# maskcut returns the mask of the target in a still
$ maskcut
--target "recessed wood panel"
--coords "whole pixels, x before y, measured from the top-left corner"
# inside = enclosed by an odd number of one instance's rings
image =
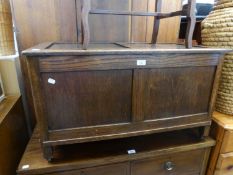
[[[145,120],[174,117],[200,113],[207,113],[208,111],[209,105],[215,73],[216,67],[187,67],[185,68],[173,68],[155,69],[151,69],[147,71],[147,88],[145,91]]]
[[[134,42],[145,42],[146,40],[147,27],[148,28],[152,28],[153,30],[153,25],[155,24],[151,24],[151,26],[148,26],[147,23],[147,18],[149,17],[145,17],[139,16],[141,17],[136,16],[132,16],[131,19],[131,41]],[[134,11],[142,11],[147,12],[148,10],[147,8],[148,4],[148,0],[131,0],[132,5],[131,10]],[[152,36],[151,34],[150,39]],[[155,7],[155,4],[154,5]]]
[[[177,43],[180,27],[180,23],[181,17],[179,16],[175,17],[173,17],[165,19],[160,20],[160,24],[158,36],[158,43]],[[182,0],[162,0],[162,12],[165,12],[178,11],[182,9]],[[151,32],[147,31],[148,34],[146,35],[151,34],[149,33]],[[155,0],[151,0],[149,1],[153,1]],[[147,7],[150,8],[151,6]]]
[[[108,41],[115,42],[125,42],[129,41],[129,37],[130,35],[129,31],[130,27],[130,17],[128,16],[105,15],[104,15],[89,15],[89,20],[90,29],[91,41],[96,42],[110,42]],[[130,1],[128,0],[91,0],[91,9],[97,9],[116,10],[129,11],[130,7]]]
[[[61,129],[79,127],[100,125],[129,122],[131,118],[132,74],[131,70],[113,70],[109,71],[70,72],[56,73],[43,73],[42,76],[44,93],[46,98],[47,114],[49,129]],[[49,77],[53,79],[57,82],[54,84],[49,84],[48,81]]]
[[[13,9],[15,24],[17,30],[16,35],[17,33],[17,39],[19,46],[19,50],[21,51],[24,49],[31,47],[36,44],[43,42],[52,41],[62,41],[77,42],[77,34],[76,15],[75,0],[32,0],[34,1],[28,0],[12,0]]]

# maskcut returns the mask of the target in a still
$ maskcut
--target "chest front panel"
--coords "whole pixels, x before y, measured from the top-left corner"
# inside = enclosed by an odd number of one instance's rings
[[[49,117],[48,119],[49,129],[59,129],[91,126],[111,124],[124,123],[130,122],[131,118],[131,110],[132,106],[131,102],[132,94],[132,70],[107,70],[105,71],[81,71],[73,72],[51,73],[46,73],[42,74],[43,87],[46,100],[46,105]],[[55,84],[48,83],[49,78],[55,80]]]
[[[75,143],[140,135],[175,129],[180,129],[193,126],[204,126],[210,124],[209,107],[215,77],[220,55],[216,54],[201,54],[181,54],[129,55],[114,55],[72,56],[51,56],[37,57],[38,63],[38,68],[39,84],[41,91],[42,101],[44,102],[43,109],[42,121],[48,129],[49,139],[45,142],[50,145],[63,142],[68,143]]]

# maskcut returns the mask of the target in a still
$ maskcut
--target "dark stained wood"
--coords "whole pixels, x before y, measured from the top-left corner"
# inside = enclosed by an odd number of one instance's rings
[[[188,163],[188,167],[192,167],[189,163],[193,160],[200,159],[199,166],[200,164],[199,170],[201,169],[202,157],[204,157],[198,153],[202,152],[215,144],[213,140],[209,138],[205,138],[202,140],[196,137],[190,137],[188,129],[187,130],[179,131],[167,133],[151,135],[140,137],[134,137],[125,139],[121,139],[97,142],[56,147],[55,152],[55,156],[56,158],[53,163],[48,163],[43,157],[43,153],[40,146],[39,136],[36,130],[19,165],[18,170],[18,175],[30,175],[35,174],[39,175],[46,174],[62,174],[69,175],[78,174],[82,171],[88,173],[96,173],[104,171],[110,172],[108,175],[112,175],[111,169],[119,168],[114,173],[120,172],[123,174],[127,174],[130,163],[135,161],[158,160],[165,157],[171,157],[178,161],[184,159],[184,154]],[[127,152],[130,149],[136,149],[136,154],[128,155]],[[25,165],[29,165],[29,169],[21,169]],[[192,166],[197,167],[197,165],[192,165]],[[193,154],[193,157],[189,156]]]
[[[33,98],[33,101],[35,109],[38,125],[39,125],[41,129],[40,130],[41,140],[48,140],[48,119],[44,117],[40,117],[46,115],[45,107],[44,98],[42,91],[42,86],[40,82],[39,71],[39,63],[38,65],[39,60],[33,59],[27,59],[27,63],[28,67],[30,67],[29,71],[29,75],[31,86]],[[44,147],[44,155],[46,159],[50,160],[52,157],[52,151],[51,147]]]
[[[129,164],[125,163],[120,163],[122,164],[117,164],[105,166],[90,168],[85,169],[81,171],[81,175],[101,175],[105,174],[114,175],[130,175],[130,168]]]
[[[95,56],[99,55],[103,56],[104,55],[131,55],[129,54],[135,55],[146,54],[150,55],[153,54],[155,55],[163,53],[164,54],[183,54],[187,55],[196,54],[206,54],[207,57],[209,53],[210,54],[224,54],[232,50],[228,49],[214,48],[209,48],[198,46],[194,47],[191,49],[186,49],[184,45],[170,44],[159,44],[153,45],[155,44],[137,43],[116,43],[118,44],[110,43],[106,44],[100,43],[90,44],[88,50],[83,50],[81,44],[73,43],[67,43],[53,42],[52,44],[48,44],[44,49],[37,50],[37,45],[22,52],[25,56],[44,56],[48,55],[49,56],[54,55],[59,56],[70,55],[68,56],[75,55],[89,55],[87,56],[95,55]],[[38,45],[41,47],[41,44]]]
[[[3,175],[15,175],[17,168],[19,162],[26,146],[29,139],[24,112],[20,95],[17,95],[13,96],[7,96],[0,104],[0,174]]]
[[[196,54],[189,55],[183,54],[169,54],[171,55],[163,54],[158,54],[148,55],[146,54],[142,56],[140,55],[129,55],[123,56],[116,55],[90,56],[81,56],[77,57],[73,56],[72,57],[68,56],[67,57],[63,56],[51,57],[44,58],[40,60],[40,66],[41,72],[53,72],[76,71],[106,70],[113,69],[136,69],[141,66],[137,66],[137,60],[142,60],[140,59],[146,60],[146,65],[142,68],[164,68],[168,67],[172,68],[193,66],[193,67],[216,66],[218,63],[218,55]]]
[[[83,37],[83,49],[87,49],[88,45],[90,41],[90,35],[89,22],[88,18],[90,9],[91,8],[91,4],[90,0],[82,0],[82,21]]]
[[[81,0],[49,0],[51,1],[43,0],[10,0],[12,3],[12,11],[14,19],[14,23],[19,51],[20,52],[32,46],[43,42],[50,41],[77,42],[82,43],[81,10]],[[142,26],[140,22],[133,25],[129,17],[106,16],[90,15],[91,41],[94,42],[98,41],[113,42],[115,41],[126,42],[130,41],[131,35],[139,36],[135,41],[142,42],[151,41],[152,32],[151,31],[154,25],[153,20]],[[28,68],[25,60],[22,56],[20,60],[21,64],[21,68],[24,79],[24,85],[21,89],[22,94],[27,103],[26,114],[29,114],[29,120],[31,121],[32,129],[36,122],[35,114],[28,74]],[[165,18],[160,26],[159,41],[165,43],[176,43],[178,30],[179,30],[178,26],[179,20],[171,18],[168,22]],[[92,7],[117,10],[131,10],[132,0],[92,0]],[[175,0],[171,1],[163,0],[163,9],[169,9],[169,11],[178,10],[177,3],[180,8],[181,0]],[[140,29],[144,26],[143,31],[139,30],[133,30],[133,35],[131,32],[132,25],[134,29],[136,28]],[[142,9],[150,11],[152,6],[148,3],[148,9]],[[165,32],[169,28],[173,27],[173,31]],[[155,4],[154,0],[149,0],[147,1],[153,4]],[[143,3],[147,0],[138,0]],[[141,21],[141,18],[136,19]]]
[[[53,0],[49,1],[45,0],[10,0],[12,5],[12,12],[14,20],[14,25],[16,33],[17,43],[20,52],[25,49],[31,47],[36,44],[49,41],[61,41],[77,42],[76,17],[75,0]],[[25,114],[30,115],[28,116],[31,126],[28,127],[32,130],[35,125],[36,121],[35,112],[31,90],[29,79],[27,63],[24,57],[20,57],[21,70],[23,79],[23,87],[21,87],[21,90],[25,105],[23,106],[27,106]]]
[[[137,122],[137,120],[132,123],[123,123],[108,125],[101,125],[92,127],[74,128],[70,129],[54,130],[49,130],[49,141],[45,141],[42,143],[46,146],[51,146],[67,144],[80,143],[94,141],[110,139],[130,137],[132,136],[143,135],[161,132],[178,130],[182,129],[198,127],[203,126],[209,126],[211,123],[209,118],[207,114],[200,114],[198,115],[194,115],[178,117],[172,117],[165,120],[155,120],[145,122],[141,121],[142,122]]]
[[[174,68],[152,69],[147,69],[147,84],[143,83],[146,87],[145,92],[145,97],[141,99],[143,99],[146,107],[144,110],[144,114],[145,120],[151,120],[167,118],[178,116],[188,115],[202,113],[207,113],[209,109],[210,98],[213,84],[216,67],[214,66],[212,67],[196,67]]]
[[[197,47],[194,49],[183,49],[185,46],[168,46],[167,49],[163,46],[155,46],[144,44],[135,44],[120,43],[116,44],[94,44],[90,45],[92,49],[84,50],[76,44],[53,44],[43,45],[25,51],[30,72],[31,87],[32,87],[36,112],[40,128],[41,142],[44,147],[45,158],[52,159],[52,146],[127,137],[194,127],[208,127],[211,122],[209,106],[216,73],[217,66],[222,55],[227,50],[221,49],[208,49]],[[207,129],[204,129],[204,134],[207,135]],[[141,50],[140,46],[146,48]],[[55,81],[51,84],[49,80]]]
[[[219,86],[220,79],[222,70],[222,66],[224,62],[224,56],[220,58],[219,62],[217,67],[216,74],[215,78],[212,92],[210,105],[209,112],[212,117],[213,115],[213,113],[215,109],[215,103],[217,95],[217,93]]]
[[[31,136],[34,127],[36,123],[35,109],[34,108],[33,97],[31,91],[30,81],[28,73],[28,69],[26,61],[26,57],[22,56],[20,59],[20,66],[22,74],[22,78],[23,84],[22,82],[23,87],[21,87],[22,98],[24,105],[25,115],[28,119],[29,123],[28,129]],[[32,103],[27,103],[30,101]]]
[[[152,39],[151,43],[154,44],[158,43],[157,42],[159,32],[160,20],[158,17],[154,17],[154,23],[153,30]],[[155,9],[155,11],[160,12],[161,12],[162,6],[162,0],[156,0]]]
[[[131,112],[132,104],[131,106],[132,90],[132,79],[133,75],[131,70],[109,70],[107,71],[88,71],[76,72],[56,73],[50,73],[42,74],[42,83],[44,92],[46,99],[46,104],[48,119],[48,126],[50,130],[55,130],[67,128],[83,127],[92,126],[112,124],[127,123],[131,121]],[[56,80],[56,84],[54,85],[48,83],[48,78],[52,78]]]
[[[144,93],[145,89],[144,88],[147,80],[146,79],[147,76],[145,71],[142,69],[134,69],[134,76],[135,78],[133,80],[133,98],[132,100],[133,104],[132,109],[133,115],[133,119],[132,117],[133,122],[142,122],[144,119],[144,106],[142,97],[144,97],[140,94]]]
[[[111,175],[128,175],[130,174],[129,165],[125,163],[120,163],[122,164],[116,164],[104,166],[96,167],[92,168],[88,168],[80,170],[75,170],[71,171],[51,173],[47,174],[48,175],[104,175],[102,174]]]
[[[149,12],[136,12],[132,11],[132,12],[125,11],[121,11],[107,10],[101,10],[98,9],[94,10],[90,10],[89,14],[100,14],[105,15],[103,14],[116,15],[122,15],[139,16],[152,16],[160,18],[172,17],[174,16],[181,15],[182,13],[182,11],[178,11],[169,13],[153,12],[155,13]],[[160,6],[161,8],[161,5]]]
[[[186,48],[192,48],[192,43],[193,33],[195,28],[196,22],[196,17],[195,13],[196,9],[196,0],[188,0],[188,8],[185,10],[187,10],[186,15],[187,13],[187,21],[188,21],[186,34],[185,41]]]
[[[83,41],[83,33],[82,22],[81,18],[82,14],[82,0],[75,0],[76,10],[76,23],[77,31],[76,29],[77,34],[77,38],[78,36],[77,41],[78,43],[82,43]]]
[[[205,152],[205,150],[194,150],[196,151],[185,152],[181,153],[171,154],[167,156],[162,156],[158,159],[152,159],[146,160],[134,161],[132,162],[131,173],[133,175],[152,175],[156,174],[160,175],[175,174],[179,175],[196,174],[200,173],[201,164],[202,164],[203,155]],[[167,163],[170,162],[175,165],[172,166],[170,171],[166,167],[166,163]]]
[[[217,93],[219,86],[220,79],[222,70],[222,66],[224,61],[224,57],[222,57],[219,61],[216,72],[216,76],[215,77],[213,86],[212,91],[210,103],[209,112],[210,116],[213,116],[213,113],[215,109],[215,103],[217,95]],[[210,127],[208,127],[204,129],[204,134],[202,135],[207,136],[208,136],[210,132]]]

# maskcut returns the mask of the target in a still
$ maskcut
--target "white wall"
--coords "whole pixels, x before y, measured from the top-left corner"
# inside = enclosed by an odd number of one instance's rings
[[[19,86],[16,69],[16,64],[18,60],[18,57],[16,56],[13,56],[9,57],[0,57],[0,72],[2,77],[3,85],[5,92],[6,95],[10,95],[19,94],[20,92]]]
[[[197,3],[207,3],[214,4],[214,0],[196,0]],[[187,4],[188,0],[183,0],[183,4]]]

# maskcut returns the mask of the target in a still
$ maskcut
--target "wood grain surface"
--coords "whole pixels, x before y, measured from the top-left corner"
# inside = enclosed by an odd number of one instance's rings
[[[216,167],[216,170],[214,175],[231,175],[233,172],[233,153],[231,152],[232,153],[220,154],[219,157]]]
[[[33,45],[48,41],[66,41],[73,42],[82,41],[81,35],[82,31],[81,26],[81,11],[80,13],[81,0],[70,0],[66,1],[60,0],[45,1],[37,0],[32,1],[26,0],[11,0],[13,7],[13,14],[16,26],[18,43],[21,51],[33,46]],[[137,17],[130,17],[98,16],[90,15],[91,35],[91,41],[131,41],[129,40],[140,42],[151,41],[154,19],[153,17],[147,17],[143,18]],[[93,9],[100,8],[131,11],[138,10],[151,12],[155,11],[155,0],[147,0],[143,1],[139,0],[100,0],[92,0],[92,4]],[[166,43],[176,43],[179,29],[179,17],[162,20],[159,35],[159,42]],[[163,0],[162,5],[162,12],[169,12],[179,10],[181,10],[181,0]],[[51,30],[43,30],[48,27]],[[169,30],[171,28],[174,30]]]
[[[52,157],[52,146],[88,142],[109,139],[130,137],[180,129],[199,127],[207,127],[203,130],[204,135],[207,136],[211,120],[213,102],[212,93],[218,80],[216,74],[219,73],[217,66],[221,68],[222,54],[228,50],[222,49],[208,49],[200,47],[196,47],[193,49],[185,49],[184,46],[176,45],[158,45],[154,46],[149,44],[128,44],[126,43],[92,44],[88,50],[84,50],[78,45],[73,43],[69,44],[49,43],[51,44],[42,44],[23,52],[27,57],[27,63],[30,68],[29,74],[37,118],[39,123],[41,136],[41,141],[44,147],[45,157],[50,161]],[[143,60],[143,65],[138,63]],[[50,83],[51,79],[55,83]]]
[[[9,96],[4,100],[0,103],[0,174],[3,175],[14,175],[16,172],[17,167],[26,146],[29,139],[23,108],[22,103],[20,96],[21,95],[16,95],[14,96]]]
[[[190,137],[190,131],[188,130],[159,134],[140,137],[135,137],[124,139],[119,139],[108,141],[97,142],[57,147],[55,151],[56,160],[52,163],[48,163],[48,161],[43,158],[43,153],[39,141],[38,131],[36,130],[31,140],[19,165],[18,170],[18,175],[30,175],[35,174],[39,175],[52,173],[55,174],[60,174],[69,175],[78,174],[85,171],[88,175],[93,173],[106,172],[113,173],[112,170],[121,167],[115,173],[120,172],[125,175],[129,162],[134,161],[157,159],[158,161],[163,157],[165,163],[170,160],[184,159],[184,155],[194,155],[187,163],[188,167],[192,167],[190,163],[198,159],[200,161],[195,167],[199,167],[198,169],[202,167],[201,163],[204,163],[204,159],[200,159],[199,153],[202,152],[204,153],[204,149],[208,149],[216,143],[211,138],[205,138],[202,140],[196,137]],[[137,153],[133,155],[128,155],[126,151],[130,149],[135,149]],[[25,165],[29,165],[29,169],[21,169]],[[96,167],[94,168],[88,168],[90,167]],[[177,164],[178,168],[179,164]]]
[[[213,118],[214,122],[211,129],[211,135],[214,139],[218,140],[217,141],[216,145],[211,152],[210,160],[207,175],[211,175],[216,174],[218,175],[223,174],[230,174],[232,173],[232,169],[230,165],[230,161],[228,161],[232,159],[233,145],[233,141],[232,143],[233,137],[232,126],[233,123],[232,116],[223,114],[220,113],[215,111],[213,114]],[[229,166],[227,168],[226,164],[227,165]]]

